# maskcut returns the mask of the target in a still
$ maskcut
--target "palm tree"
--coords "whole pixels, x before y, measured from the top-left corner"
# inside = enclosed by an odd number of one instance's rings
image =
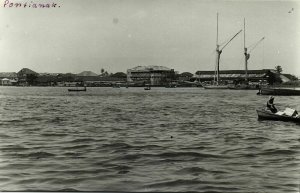
[[[279,66],[275,66],[275,69],[278,74],[279,74],[283,71],[281,66],[277,65]]]

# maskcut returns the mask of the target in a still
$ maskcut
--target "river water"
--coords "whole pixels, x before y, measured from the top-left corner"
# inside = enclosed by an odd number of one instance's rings
[[[219,90],[205,90],[201,88],[153,88],[149,91],[139,88],[88,88],[87,92],[69,93],[66,88],[53,87],[0,87],[0,191],[138,191],[142,192],[161,191],[231,192],[273,192],[299,192],[300,168],[300,125],[288,122],[268,121],[258,121],[255,109],[266,104],[268,96],[257,96],[255,91]],[[289,107],[300,110],[299,96],[274,97],[279,109]]]

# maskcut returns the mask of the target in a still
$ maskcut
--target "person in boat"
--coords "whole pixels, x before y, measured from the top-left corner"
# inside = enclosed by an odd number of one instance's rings
[[[274,97],[272,96],[271,95],[267,103],[267,109],[271,111],[273,113],[279,112],[278,111],[274,104]]]

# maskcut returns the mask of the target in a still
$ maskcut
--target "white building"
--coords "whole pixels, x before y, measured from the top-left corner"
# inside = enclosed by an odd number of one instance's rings
[[[170,69],[166,67],[162,66],[138,66],[127,70],[127,80],[129,83],[144,84],[150,84],[154,86],[161,86],[166,85],[173,80],[175,76],[175,72],[174,69]]]

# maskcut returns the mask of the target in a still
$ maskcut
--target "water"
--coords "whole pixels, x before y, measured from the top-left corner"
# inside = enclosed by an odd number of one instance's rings
[[[148,92],[140,88],[88,88],[88,92],[68,93],[67,88],[33,87],[0,87],[0,191],[7,191],[156,191],[235,192],[299,192],[300,138],[300,126],[294,123],[270,121],[258,121],[255,109],[265,105],[268,96],[257,96],[255,91],[217,90],[206,90],[199,88],[154,88]],[[279,110],[288,106],[300,110],[299,96],[275,97]]]

